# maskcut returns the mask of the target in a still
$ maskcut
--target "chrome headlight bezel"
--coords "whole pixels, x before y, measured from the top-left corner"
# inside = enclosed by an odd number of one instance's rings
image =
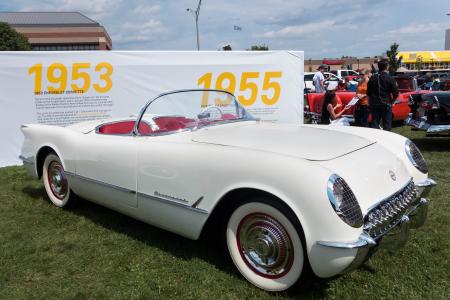
[[[332,174],[328,179],[327,188],[327,193],[329,201],[334,210],[339,217],[343,221],[348,225],[355,228],[360,228],[363,224],[363,217],[361,209],[357,200],[354,194],[348,185],[343,178],[336,174]]]
[[[428,167],[426,162],[420,150],[419,149],[411,140],[407,139],[405,142],[405,153],[409,160],[415,168],[421,172],[421,173],[426,174],[428,173]]]

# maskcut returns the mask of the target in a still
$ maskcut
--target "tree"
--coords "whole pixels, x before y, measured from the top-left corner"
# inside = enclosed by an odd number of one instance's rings
[[[231,45],[226,45],[222,47],[222,50],[225,51],[232,51],[232,49]]]
[[[388,58],[389,62],[389,71],[391,74],[395,74],[395,73],[400,66],[401,65],[402,57],[401,55],[398,59],[397,57],[399,44],[398,44],[394,42],[394,43],[390,45],[390,49],[386,51],[386,54]]]
[[[417,56],[415,63],[415,69],[417,70],[421,70],[422,68],[423,63],[422,62],[422,58],[419,54],[419,56]]]
[[[262,44],[264,45],[252,45],[249,50],[248,48],[247,50],[254,51],[268,51],[269,49],[268,45]]]
[[[26,37],[20,33],[19,33],[8,24],[0,21],[0,51],[24,51],[31,50],[31,47]]]

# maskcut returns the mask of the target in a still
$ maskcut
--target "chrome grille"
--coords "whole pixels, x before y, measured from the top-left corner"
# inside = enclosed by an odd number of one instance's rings
[[[411,143],[410,146],[410,153],[413,159],[416,164],[416,166],[422,173],[426,173],[428,172],[428,168],[426,163],[420,151],[415,144]]]
[[[369,211],[364,218],[364,231],[369,234],[372,238],[376,238],[388,231],[397,224],[410,207],[417,201],[417,192],[414,183],[411,179],[408,184],[402,189]]]
[[[357,227],[361,227],[362,223],[363,216],[358,202],[355,196],[347,184],[341,177],[336,179],[335,184],[336,188],[341,189],[342,193],[342,203],[339,209],[338,214],[341,218],[345,218],[347,223],[352,226]]]

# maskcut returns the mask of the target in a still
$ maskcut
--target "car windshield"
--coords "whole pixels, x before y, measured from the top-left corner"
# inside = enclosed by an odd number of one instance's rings
[[[202,127],[221,124],[225,124],[239,121],[254,120],[253,116],[242,107],[233,95],[225,91],[213,90],[185,90],[162,94],[148,103],[141,112],[139,119],[138,129],[140,134],[144,135],[158,133],[168,133],[186,130],[194,130]]]

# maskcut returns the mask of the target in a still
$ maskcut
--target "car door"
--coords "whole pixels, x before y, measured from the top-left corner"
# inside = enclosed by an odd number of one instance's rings
[[[129,135],[111,135],[105,134],[93,133],[87,135],[78,152],[76,169],[77,177],[96,186],[90,190],[90,194],[96,194],[93,199],[108,206],[121,207],[137,207],[136,190],[136,162],[137,150],[136,137]]]
[[[137,138],[138,142],[137,161],[138,165],[137,182],[138,200],[148,198],[154,200],[154,198],[159,198],[168,202],[191,206],[203,195],[202,191],[201,174],[198,174],[198,168],[192,157],[196,145],[189,140],[181,142],[178,141],[177,136],[180,135],[185,136],[190,133],[177,133],[173,134],[156,136],[141,136]]]

